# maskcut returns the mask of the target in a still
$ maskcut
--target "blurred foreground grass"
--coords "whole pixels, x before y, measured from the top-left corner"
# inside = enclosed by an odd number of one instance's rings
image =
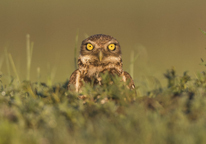
[[[181,76],[176,76],[176,70],[172,69],[167,71],[164,75],[168,82],[167,88],[159,88],[152,90],[148,90],[146,94],[142,94],[140,90],[141,84],[136,83],[136,87],[137,94],[133,91],[128,90],[119,80],[118,78],[114,78],[114,84],[109,86],[106,82],[111,80],[106,74],[104,80],[106,81],[103,86],[94,86],[86,85],[81,94],[68,92],[66,88],[67,82],[54,85],[41,83],[38,78],[34,83],[29,81],[29,73],[26,80],[20,81],[17,73],[15,78],[8,78],[8,75],[0,74],[0,144],[5,144],[9,143],[18,144],[64,144],[68,143],[75,144],[91,143],[94,144],[113,143],[123,144],[127,143],[150,144],[174,144],[178,143],[191,144],[197,143],[202,144],[206,143],[206,139],[205,135],[206,131],[206,72],[199,73],[196,78],[192,79],[186,72]],[[28,43],[27,49],[29,62],[26,64],[30,67],[32,51]],[[10,80],[8,84],[3,81],[3,76]],[[13,61],[9,53],[6,61]],[[88,96],[82,100],[78,98],[82,95]],[[13,68],[15,72],[15,64]]]
[[[201,73],[197,79],[193,80],[185,73],[182,77],[177,77],[173,69],[164,74],[168,80],[168,88],[160,89],[148,92],[147,95],[141,96],[127,89],[116,79],[114,84],[110,86],[106,85],[93,87],[87,85],[84,89],[82,93],[88,97],[83,100],[78,98],[78,94],[68,92],[65,88],[65,84],[59,84],[52,87],[48,87],[42,83],[32,83],[28,81],[18,82],[14,81],[8,85],[4,85],[1,81],[0,94],[0,143],[30,144],[73,143],[134,143],[156,144],[165,143],[205,143],[206,139],[205,135],[206,127],[206,73]]]

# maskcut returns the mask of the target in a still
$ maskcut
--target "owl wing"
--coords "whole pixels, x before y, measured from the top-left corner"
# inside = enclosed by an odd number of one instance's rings
[[[134,82],[132,78],[128,72],[124,71],[122,74],[123,80],[125,82],[129,81],[129,85],[128,85],[130,89],[134,89],[135,87]]]
[[[80,72],[78,69],[76,70],[71,74],[70,79],[68,85],[68,90],[74,91],[78,92],[78,91],[80,87]]]

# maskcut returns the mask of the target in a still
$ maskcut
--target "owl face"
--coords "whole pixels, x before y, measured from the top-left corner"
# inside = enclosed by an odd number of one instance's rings
[[[94,63],[97,65],[105,64],[109,62],[116,63],[114,62],[119,62],[121,58],[121,49],[118,41],[114,38],[108,35],[98,34],[89,37],[82,42],[80,53],[80,57],[83,61],[84,62]]]

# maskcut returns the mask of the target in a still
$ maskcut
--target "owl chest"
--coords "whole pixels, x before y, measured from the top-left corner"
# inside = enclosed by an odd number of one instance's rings
[[[95,84],[100,84],[101,86],[102,80],[101,74],[108,73],[109,75],[113,75],[115,74],[119,75],[122,73],[118,71],[119,70],[113,67],[107,68],[109,67],[97,66],[90,66],[83,70],[82,73],[81,80],[85,82],[93,82]]]
[[[83,81],[87,83],[87,82],[91,83],[92,82],[95,84],[101,84],[101,79],[102,81],[100,74],[100,72],[101,74],[103,70],[102,67],[98,67],[91,66],[87,67],[83,68],[85,69],[81,69],[81,81]]]
[[[103,70],[103,68],[99,66],[97,67],[91,66],[90,65],[87,69],[86,75],[90,77],[97,75],[99,75],[99,72],[100,74]]]

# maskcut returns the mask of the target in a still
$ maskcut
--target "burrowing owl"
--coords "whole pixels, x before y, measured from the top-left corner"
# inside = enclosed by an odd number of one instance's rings
[[[123,64],[122,63],[121,50],[119,42],[114,38],[112,36],[101,34],[96,34],[98,35],[93,35],[82,41],[80,53],[78,60],[78,69],[74,71],[70,77],[68,88],[70,91],[73,87],[77,93],[78,92],[79,92],[84,83],[93,82],[94,84],[98,84],[101,85],[102,81],[101,75],[99,74],[107,72],[112,75],[116,74],[121,77],[124,82],[129,81],[128,87],[133,90],[135,86],[130,74],[122,69]]]

